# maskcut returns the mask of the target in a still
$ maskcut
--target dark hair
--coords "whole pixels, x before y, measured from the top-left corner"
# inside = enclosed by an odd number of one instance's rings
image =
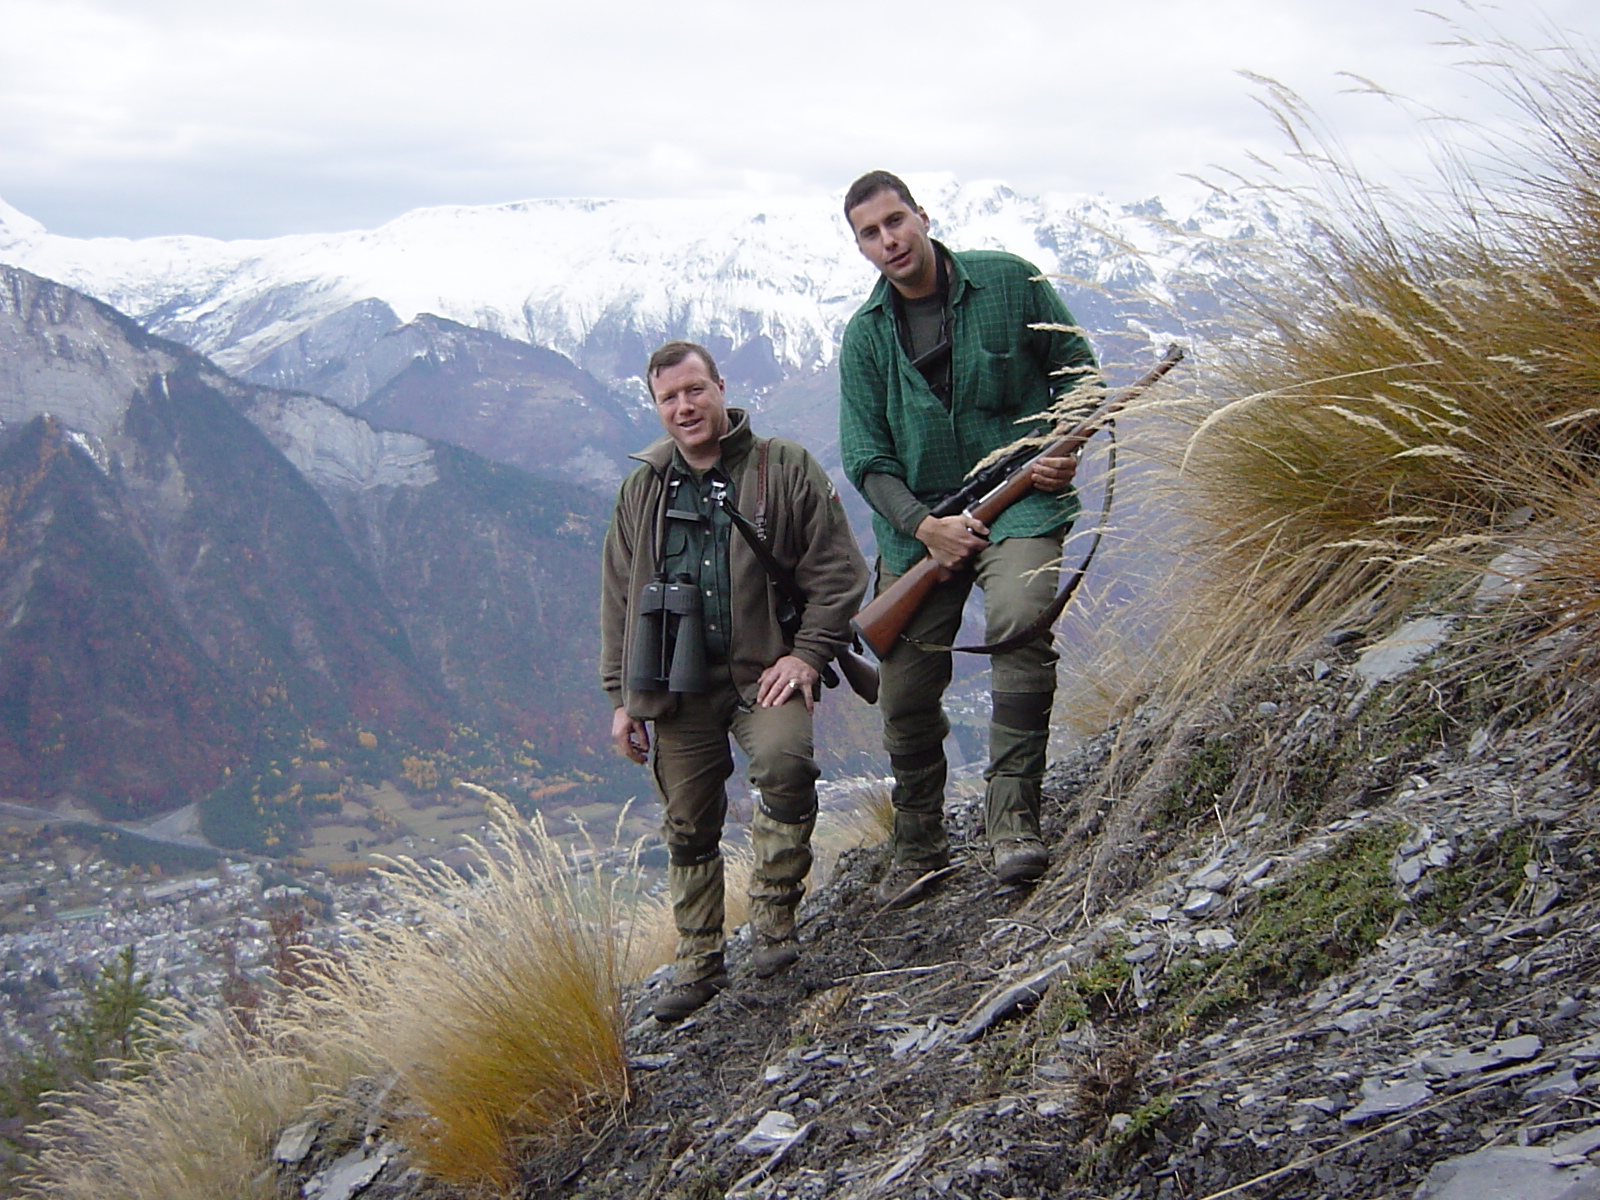
[[[691,355],[698,356],[706,367],[713,381],[719,385],[723,383],[711,353],[704,347],[696,343],[675,339],[664,344],[649,357],[645,373],[647,388],[654,399],[653,379],[659,372],[679,365]]]
[[[893,190],[913,211],[919,208],[908,187],[899,177],[885,170],[874,170],[863,175],[854,182],[847,191],[844,202],[844,213],[848,224],[850,211],[883,190]]]

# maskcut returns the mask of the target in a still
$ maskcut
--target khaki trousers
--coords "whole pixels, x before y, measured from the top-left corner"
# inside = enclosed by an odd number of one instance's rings
[[[759,794],[761,810],[779,822],[799,825],[813,818],[817,804],[815,784],[821,773],[814,760],[812,716],[799,696],[771,709],[742,705],[738,690],[726,680],[708,692],[682,695],[675,715],[654,722],[653,776],[665,810],[663,834],[673,862],[689,866],[716,856],[727,807],[725,784],[735,768],[729,737],[736,739],[750,763],[749,781]]]
[[[736,739],[750,762],[749,780],[761,799],[751,839],[757,856],[751,878],[752,920],[761,936],[774,941],[793,936],[793,913],[803,894],[803,881],[811,863],[809,837],[817,808],[812,716],[799,696],[771,709],[744,705],[731,682],[725,680],[706,693],[682,695],[675,715],[655,721],[651,768],[665,811],[663,835],[669,849],[669,879],[678,938],[675,978],[681,984],[718,975],[723,967],[724,871],[719,847],[727,808],[725,784],[735,768],[728,736]]]

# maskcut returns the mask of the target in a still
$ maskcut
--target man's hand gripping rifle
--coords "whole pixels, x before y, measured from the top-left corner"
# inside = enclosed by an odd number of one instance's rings
[[[1033,490],[1033,463],[1041,458],[1068,457],[1076,453],[1109,420],[1174,367],[1184,356],[1179,346],[1170,345],[1161,361],[1148,373],[1042,449],[1027,446],[977,472],[959,490],[942,499],[932,510],[933,517],[965,515],[989,527],[1003,512]],[[880,659],[886,655],[919,610],[934,586],[953,577],[955,573],[937,563],[932,557],[924,557],[858,613],[852,625],[856,632]]]

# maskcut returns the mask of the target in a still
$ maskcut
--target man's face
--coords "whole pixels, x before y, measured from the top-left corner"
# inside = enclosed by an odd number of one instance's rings
[[[933,294],[937,283],[937,266],[926,212],[911,206],[892,188],[884,188],[850,210],[848,216],[860,252],[909,300]]]
[[[664,368],[651,377],[650,383],[658,414],[666,431],[691,467],[709,466],[720,454],[720,438],[727,432],[729,424],[723,386],[713,378],[704,361],[692,352],[676,365]]]

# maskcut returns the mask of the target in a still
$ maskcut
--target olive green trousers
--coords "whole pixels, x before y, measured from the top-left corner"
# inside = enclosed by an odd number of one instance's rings
[[[947,766],[942,744],[951,728],[941,700],[954,672],[951,652],[923,649],[901,639],[880,664],[880,708],[884,723],[884,743],[895,775],[893,853],[897,867],[931,869],[949,862],[942,815]],[[990,841],[1039,836],[1039,800],[1058,657],[1051,638],[1047,636],[992,657],[990,747],[985,800],[986,833]],[[1005,539],[981,551],[971,569],[937,586],[906,630],[907,638],[933,645],[950,645],[957,638],[965,605],[974,584],[984,592],[985,642],[998,642],[1028,627],[1051,602],[1057,591],[1062,535]],[[899,577],[882,573],[880,562],[879,593]]]

